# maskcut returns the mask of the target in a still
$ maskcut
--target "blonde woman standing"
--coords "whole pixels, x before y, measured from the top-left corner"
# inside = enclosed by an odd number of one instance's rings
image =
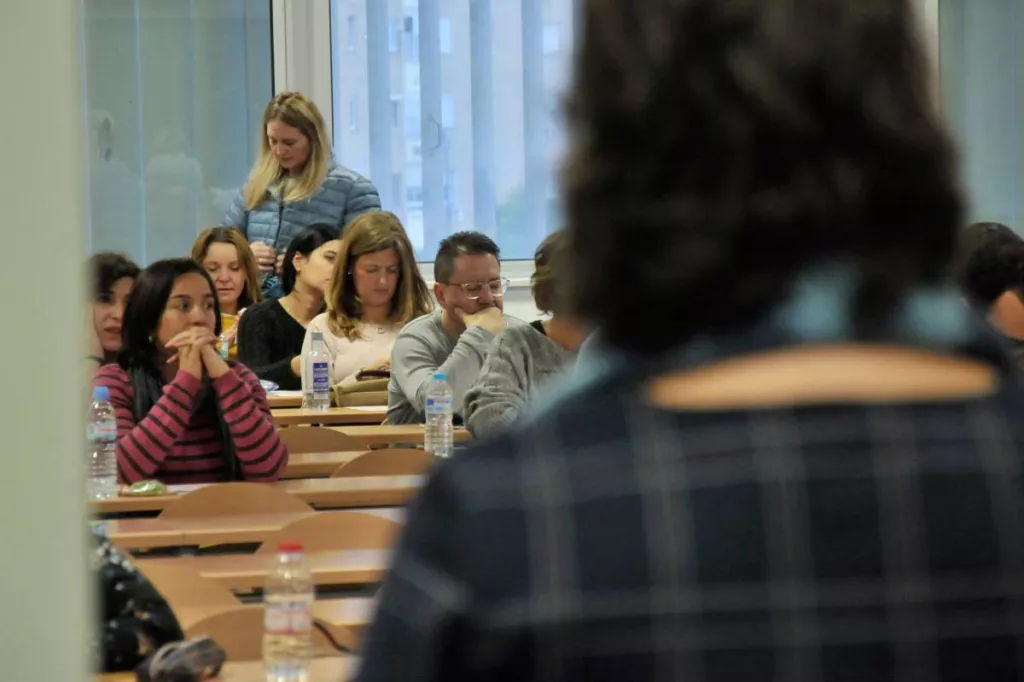
[[[391,349],[399,331],[405,323],[433,310],[433,300],[416,264],[411,244],[398,218],[392,213],[379,211],[360,216],[349,225],[342,239],[326,300],[327,312],[315,317],[308,326],[302,353],[310,351],[312,332],[323,332],[326,349],[332,357],[332,384],[352,382],[361,370],[389,370]]]
[[[357,173],[340,165],[334,160],[323,117],[314,103],[300,92],[281,92],[272,99],[264,113],[261,153],[245,184],[222,223],[239,228],[250,243],[262,275],[262,288],[265,296],[275,298],[281,295],[278,278],[281,260],[291,241],[306,227],[315,223],[325,223],[342,228],[358,215],[380,209],[379,195],[371,181]]]

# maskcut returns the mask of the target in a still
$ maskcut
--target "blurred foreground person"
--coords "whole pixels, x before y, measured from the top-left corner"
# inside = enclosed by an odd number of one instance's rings
[[[409,519],[365,646],[361,682],[391,680],[779,682],[1013,680],[1023,678],[1024,488],[1021,483],[1024,402],[1002,348],[947,282],[963,212],[954,151],[929,94],[927,65],[909,3],[904,0],[590,0],[582,6],[581,42],[567,111],[572,138],[564,182],[572,253],[574,313],[601,330],[601,341],[631,359],[499,436],[436,467]]]

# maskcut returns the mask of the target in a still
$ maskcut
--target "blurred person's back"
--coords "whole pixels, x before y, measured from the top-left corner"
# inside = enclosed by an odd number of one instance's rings
[[[1002,347],[947,282],[963,211],[953,147],[929,97],[929,74],[909,6],[901,0],[592,0],[583,7],[582,40],[568,112],[574,139],[564,179],[573,252],[575,313],[595,325],[617,361],[534,418],[436,468],[411,516],[368,637],[360,680],[621,681],[1022,680],[1024,563],[1024,400]]]

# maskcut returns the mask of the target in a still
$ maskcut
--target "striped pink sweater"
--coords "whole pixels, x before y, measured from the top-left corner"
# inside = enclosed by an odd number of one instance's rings
[[[117,456],[119,479],[124,483],[156,478],[168,484],[218,482],[226,479],[227,473],[221,451],[219,430],[213,418],[205,414],[189,417],[202,383],[187,372],[179,372],[164,388],[164,393],[142,420],[136,423],[133,414],[134,391],[127,372],[117,364],[101,367],[93,384],[109,387],[117,421]],[[250,481],[271,482],[279,477],[288,461],[288,451],[278,436],[264,392],[258,378],[242,365],[234,365],[231,371],[211,382],[234,442],[235,452],[243,478]]]

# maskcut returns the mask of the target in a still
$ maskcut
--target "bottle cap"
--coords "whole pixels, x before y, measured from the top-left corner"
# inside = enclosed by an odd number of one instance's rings
[[[93,402],[102,401],[110,401],[110,392],[108,387],[104,386],[94,386],[92,392],[92,396]]]
[[[290,542],[283,542],[279,544],[279,553],[299,553],[303,551],[303,544],[300,542],[288,541]]]
[[[311,339],[314,340],[323,340],[323,332],[311,332]]]
[[[444,372],[435,372],[433,375],[433,379],[436,381],[447,381],[448,375]]]

